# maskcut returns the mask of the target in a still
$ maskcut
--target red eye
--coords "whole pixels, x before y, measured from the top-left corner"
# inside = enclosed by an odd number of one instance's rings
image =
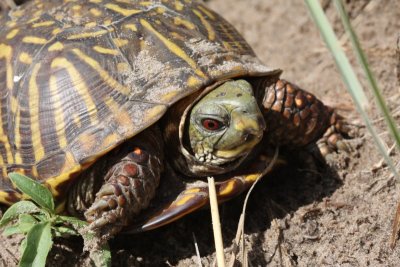
[[[224,125],[223,123],[217,120],[213,119],[205,119],[203,120],[202,121],[202,126],[206,129],[212,131],[218,130],[222,128]]]

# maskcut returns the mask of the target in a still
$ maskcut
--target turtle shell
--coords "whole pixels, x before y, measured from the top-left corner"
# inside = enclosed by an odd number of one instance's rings
[[[280,70],[268,68],[259,61],[250,47],[237,31],[228,22],[198,1],[157,1],[91,0],[87,1],[63,0],[34,0],[3,15],[0,20],[0,87],[1,99],[0,134],[0,202],[10,203],[16,201],[20,196],[14,189],[6,174],[13,171],[24,173],[47,184],[55,196],[60,196],[63,188],[73,180],[79,173],[115,147],[158,121],[170,106],[179,100],[220,80],[245,76],[255,76],[266,77],[279,74]]]

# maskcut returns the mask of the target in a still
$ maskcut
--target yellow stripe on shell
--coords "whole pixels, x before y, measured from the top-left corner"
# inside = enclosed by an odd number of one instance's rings
[[[20,113],[18,109],[18,105],[19,105],[17,100],[13,95],[11,98],[11,110],[15,117],[14,136],[15,141],[15,145],[17,149],[14,156],[14,160],[16,164],[22,164],[22,159],[18,149],[21,147],[21,136],[19,133],[21,119],[20,117]]]
[[[72,49],[73,53],[77,55],[80,59],[90,66],[99,73],[99,74],[103,79],[104,82],[112,88],[118,91],[122,94],[126,96],[130,93],[130,89],[124,86],[117,81],[111,76],[110,76],[108,72],[104,70],[98,62],[81,51],[79,49],[75,48],[76,49]]]
[[[118,55],[119,53],[119,51],[114,49],[107,48],[96,45],[97,46],[93,46],[93,50],[99,53],[103,54],[114,55]]]
[[[166,109],[166,106],[162,105],[157,105],[145,111],[144,115],[143,116],[143,120],[146,121],[154,120],[154,118],[158,118],[159,116],[160,115],[164,113]]]
[[[42,21],[44,22],[40,22],[32,24],[32,28],[45,27],[53,25],[56,22],[54,21]]]
[[[191,57],[185,53],[186,52],[179,47],[179,46],[172,42],[170,40],[154,29],[150,23],[143,19],[140,19],[141,24],[148,30],[154,34],[155,34],[157,38],[161,40],[168,49],[177,56],[184,60],[190,67],[194,69],[196,74],[201,77],[204,78],[206,77],[204,73],[199,69],[195,61],[191,59]]]
[[[20,16],[24,15],[24,9],[13,9],[15,10],[11,10],[11,17],[22,17]]]
[[[132,2],[132,0],[115,0],[116,2],[123,3],[131,4]]]
[[[112,24],[112,20],[111,19],[108,19],[104,20],[104,21],[102,25],[104,28],[104,26],[108,26]],[[113,31],[115,29],[113,28],[109,31]]]
[[[216,34],[215,36],[215,32],[212,26],[205,18],[201,13],[201,12],[197,10],[193,10],[193,11],[197,17],[198,16],[201,22],[204,26],[206,29],[208,33],[208,39],[212,41],[215,40]]]
[[[55,28],[54,30],[53,28],[52,35],[56,35],[62,31],[62,29],[60,28]]]
[[[5,204],[10,205],[14,204],[14,203],[7,200],[9,197],[9,193],[2,191],[0,191],[0,202]],[[21,194],[16,192],[15,194],[14,192],[15,197],[19,199],[23,198]]]
[[[64,119],[63,108],[62,100],[58,91],[57,80],[56,76],[51,75],[49,81],[49,88],[52,100],[53,98],[54,100],[53,107],[52,107],[54,111],[55,129],[57,134],[59,146],[61,148],[65,148],[67,144],[67,141],[66,136],[64,131],[66,127],[66,124]]]
[[[82,6],[80,5],[74,5],[73,7],[72,5],[72,10],[76,11],[80,11],[82,8]]]
[[[44,38],[33,36],[27,36],[22,39],[22,42],[30,44],[46,44],[47,42],[48,41]]]
[[[60,192],[56,190],[57,186],[69,180],[71,174],[77,172],[81,170],[81,166],[77,163],[73,155],[68,150],[65,154],[65,162],[60,172],[60,175],[52,178],[47,179],[45,182],[49,187],[54,197],[60,196]]]
[[[148,1],[143,1],[138,4],[144,6],[149,6],[154,5],[154,2]]]
[[[13,50],[12,47],[4,44],[0,44],[0,59],[2,59],[4,58],[6,62],[6,85],[8,90],[12,90],[14,84],[13,77],[13,69],[11,63],[11,59]]]
[[[5,177],[7,177],[8,173],[7,175],[7,170],[5,167],[1,169],[3,170],[0,172],[2,172],[2,176]],[[2,166],[4,166],[3,163],[4,165],[3,157],[0,157],[0,158],[2,162],[2,164],[1,162]]]
[[[135,24],[125,24],[123,27],[129,30],[135,31],[136,33],[137,29],[137,28]]]
[[[97,23],[95,22],[91,22],[87,23],[83,26],[86,28],[92,28],[97,26]]]
[[[89,11],[93,16],[98,17],[102,15],[102,11],[96,8],[90,8]]]
[[[214,20],[215,20],[215,16],[208,10],[204,7],[199,5],[199,6],[196,7],[200,10],[211,19]]]
[[[8,40],[12,39],[18,34],[19,30],[20,29],[14,29],[12,30],[6,35],[6,39],[10,39]]]
[[[161,100],[164,102],[171,102],[172,99],[178,95],[179,91],[172,91],[168,92],[168,93],[161,96]]]
[[[124,16],[128,16],[142,12],[141,10],[133,9],[126,9],[119,6],[115,4],[109,3],[103,6],[107,7],[106,8],[123,15]]]
[[[52,52],[55,51],[59,51],[63,50],[64,46],[61,42],[56,42],[48,47],[48,51]]]
[[[166,10],[164,7],[157,7],[156,10],[157,13],[160,14],[164,14]]]
[[[93,100],[88,87],[87,86],[84,79],[81,74],[81,72],[76,69],[74,64],[73,64],[67,59],[63,57],[58,57],[53,60],[51,64],[51,68],[55,68],[57,67],[62,68],[66,70],[72,82],[75,88],[77,93],[80,97],[85,103],[87,110],[85,111],[90,117],[94,121],[98,121],[95,114],[97,110],[96,106]]]
[[[197,78],[193,76],[190,76],[187,80],[187,85],[190,87],[195,87],[201,83],[201,82],[202,81]]]
[[[117,71],[120,73],[128,73],[126,72],[131,71],[131,68],[129,64],[125,62],[119,62],[117,65]]]
[[[128,112],[124,107],[120,106],[114,100],[113,102],[113,98],[109,98],[106,102],[106,104],[111,111],[112,114],[114,114],[114,119],[120,127],[124,128],[124,132],[129,132],[127,131],[133,132],[131,131],[135,129],[135,125],[131,118],[131,117]],[[130,133],[128,134],[132,134],[134,133]]]
[[[17,21],[8,21],[8,23],[7,21],[5,25],[10,28],[14,27],[17,23],[15,22]]]
[[[179,11],[183,10],[184,5],[179,1],[175,1],[175,8],[178,12]]]
[[[113,148],[116,143],[121,140],[121,137],[115,133],[113,133],[104,138],[102,142],[101,147],[105,148],[109,148],[111,147]]]
[[[29,92],[29,104],[31,131],[32,144],[34,153],[35,163],[42,159],[45,153],[41,138],[40,117],[40,99],[39,88],[36,79],[38,75],[40,67],[41,67],[41,63],[36,63],[33,67],[28,86]]]
[[[121,47],[126,45],[130,42],[126,39],[118,38],[114,38],[113,40],[115,44],[117,47]]]
[[[22,52],[19,57],[19,61],[22,63],[27,64],[31,64],[32,62],[32,58],[28,53]]]
[[[90,32],[86,32],[75,34],[73,34],[67,37],[68,40],[82,39],[89,38],[97,37],[108,33],[108,31],[106,30],[98,30],[100,31]]]
[[[6,71],[6,86],[8,91],[10,92],[13,88],[14,83],[13,80],[13,69],[11,63],[12,52],[12,47],[8,46],[4,44],[0,44],[0,59],[5,59]],[[9,145],[8,135],[4,133],[3,126],[2,116],[0,116],[0,142],[2,142],[4,146],[6,153],[7,162],[9,163],[13,163],[14,161],[12,153],[10,143]]]
[[[182,25],[191,30],[195,29],[196,27],[193,23],[187,20],[183,19],[179,17],[174,17],[174,24],[178,25]]]

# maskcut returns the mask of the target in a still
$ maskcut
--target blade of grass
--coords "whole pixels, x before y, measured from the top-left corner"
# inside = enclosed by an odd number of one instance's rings
[[[363,69],[371,90],[374,95],[376,102],[382,113],[390,132],[395,140],[396,145],[400,150],[400,134],[392,116],[391,115],[382,95],[380,90],[377,84],[374,76],[369,67],[366,56],[363,51],[357,36],[354,31],[352,27],[348,16],[346,12],[343,4],[341,0],[335,0],[334,2],[337,9],[340,15],[343,24],[349,37],[358,60],[360,65]],[[397,210],[393,222],[392,233],[390,243],[392,250],[395,246],[399,235],[400,225],[400,201],[397,206]],[[393,173],[399,180],[399,176],[397,173],[395,168],[391,168]]]
[[[400,149],[400,133],[392,116],[391,115],[378,86],[375,78],[372,72],[369,67],[367,59],[362,49],[359,41],[351,25],[347,14],[344,8],[343,4],[341,0],[335,0],[334,2],[339,13],[343,24],[350,38],[353,48],[358,59],[360,64],[364,71],[367,79],[376,101],[383,114],[389,129],[396,142],[398,148]]]
[[[385,160],[398,180],[400,179],[393,162],[388,155],[384,145],[383,144],[371,122],[365,110],[369,107],[368,101],[363,91],[360,83],[355,74],[353,69],[350,64],[338,41],[334,32],[318,1],[312,0],[305,0],[309,10],[327,46],[332,54],[350,94],[351,95],[359,113],[363,119],[365,124],[373,138]]]

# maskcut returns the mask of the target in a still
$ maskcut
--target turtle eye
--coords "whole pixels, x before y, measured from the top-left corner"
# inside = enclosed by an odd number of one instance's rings
[[[204,118],[201,122],[202,126],[207,130],[211,131],[215,131],[219,130],[225,126],[221,121],[215,119],[209,118],[205,119]]]

